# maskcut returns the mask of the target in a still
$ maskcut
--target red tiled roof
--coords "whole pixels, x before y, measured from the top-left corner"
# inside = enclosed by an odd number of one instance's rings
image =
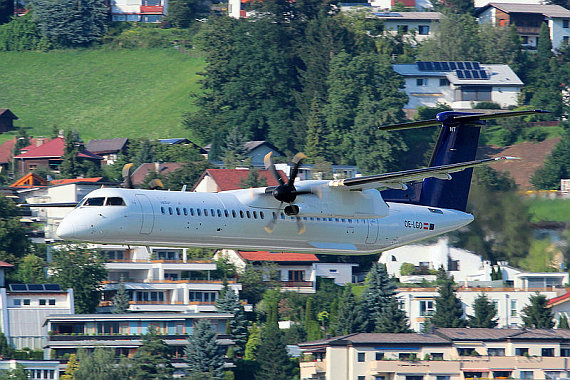
[[[29,146],[22,149],[27,151],[14,157],[15,158],[23,159],[30,158],[59,158],[63,156],[64,152],[65,142],[63,138],[59,137],[51,140],[37,147]],[[84,150],[78,154],[78,158],[79,157],[102,160],[103,158],[88,151],[89,150]]]
[[[132,182],[135,186],[139,185],[143,183],[146,176],[152,171],[157,172],[157,163],[144,163],[139,166],[133,173],[131,177]],[[185,163],[179,162],[166,162],[159,164],[159,168],[160,174],[165,174],[182,168]]]
[[[319,262],[318,258],[313,254],[295,253],[278,252],[260,251],[249,252],[239,251],[238,255],[245,260],[250,261],[257,261],[280,262]]]
[[[548,306],[552,306],[563,302],[569,299],[570,299],[570,292],[568,292],[562,295],[548,300],[547,305]]]
[[[249,174],[249,169],[207,169],[198,182],[198,183],[207,175],[211,177],[216,183],[219,191],[237,190],[243,188],[242,184],[247,178]],[[270,172],[266,170],[259,170],[258,174],[260,179],[263,178],[266,180],[267,186],[277,186],[279,185]],[[285,181],[286,179],[285,173],[279,169],[278,173]]]
[[[8,267],[6,268],[14,267],[14,265],[7,263],[3,261],[0,261],[0,267]]]
[[[0,164],[4,163],[8,163],[11,161],[12,155],[12,149],[14,148],[15,142],[14,140],[8,140],[1,144],[0,145]]]
[[[91,178],[85,178],[65,179],[60,179],[52,180],[51,183],[53,185],[58,185],[74,183],[85,182],[98,182],[104,177],[95,177]]]

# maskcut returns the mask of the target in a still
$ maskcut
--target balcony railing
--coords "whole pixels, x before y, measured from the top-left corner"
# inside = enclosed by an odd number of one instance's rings
[[[206,280],[208,279],[200,280],[185,279],[177,280],[151,280],[129,279],[124,279],[123,282],[128,283],[181,283],[179,284],[186,283],[193,283],[216,284],[222,284],[225,282],[222,280]],[[106,280],[102,281],[102,285],[113,284],[117,284],[120,282],[117,280]],[[233,284],[237,283],[237,280],[233,279],[229,279],[231,280],[226,280],[226,283]]]
[[[309,281],[283,281],[279,282],[280,285],[286,287],[311,287],[313,286],[313,282]]]
[[[106,262],[109,263],[168,263],[191,264],[209,264],[213,262],[210,260],[193,260],[183,261],[182,259],[176,260],[172,260],[158,259],[154,260],[144,259],[107,259]]]

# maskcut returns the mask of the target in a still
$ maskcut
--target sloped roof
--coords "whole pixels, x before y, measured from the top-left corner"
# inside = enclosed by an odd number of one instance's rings
[[[48,186],[49,182],[38,175],[32,172],[30,172],[16,181],[12,184],[11,183],[10,187],[27,187]]]
[[[113,153],[121,151],[124,147],[128,140],[127,138],[115,138],[113,139],[97,139],[91,140],[87,143],[85,147],[87,150],[96,154],[102,154]]]
[[[13,147],[14,149],[15,141],[13,140],[8,140],[1,144],[0,145],[0,164],[7,163],[11,162]]]
[[[238,255],[243,259],[247,261],[256,261],[279,262],[318,262],[319,260],[314,254],[294,253],[279,252],[259,251],[237,251]]]
[[[249,169],[206,169],[192,189],[193,191],[201,181],[207,176],[211,177],[214,180],[218,187],[218,191],[224,191],[241,189],[242,188],[241,184],[246,180],[249,174]],[[278,183],[269,171],[265,170],[259,170],[258,174],[260,179],[264,178],[268,186],[278,186]],[[286,176],[284,172],[280,170],[278,170],[279,175],[286,181]]]
[[[13,265],[3,261],[0,261],[0,267],[3,267],[10,268],[15,266]]]
[[[0,117],[9,118],[10,118],[13,120],[18,120],[18,117],[8,109],[6,108],[0,108]]]
[[[65,179],[60,179],[52,180],[51,183],[53,185],[60,185],[74,183],[80,183],[85,182],[94,183],[99,182],[104,178],[102,177],[93,177],[91,178],[85,178]]]
[[[166,162],[164,163],[145,163],[140,165],[133,173],[131,177],[132,181],[134,185],[139,185],[143,183],[146,176],[151,172],[156,172],[157,164],[159,167],[160,174],[166,174],[173,171],[177,170],[183,167],[186,164],[182,162]]]
[[[388,20],[400,21],[404,20],[440,20],[443,15],[439,12],[381,12],[377,12],[373,14],[377,19]]]
[[[320,340],[298,344],[302,348],[308,348],[311,346],[336,345],[361,344],[408,344],[449,344],[449,340],[436,334],[408,333],[356,333]]]
[[[29,146],[23,149],[31,148],[26,152],[13,157],[19,159],[44,158],[61,158],[64,153],[65,142],[63,138],[57,137],[37,147],[33,147]],[[103,158],[87,150],[82,150],[84,151],[79,152],[78,157],[93,159],[102,160]]]
[[[487,340],[504,340],[517,334],[521,333],[522,329],[496,328],[468,328],[470,329],[462,328],[437,328],[436,333],[452,340],[466,340],[470,341]]]
[[[512,3],[490,3],[475,12],[479,14],[484,10],[493,7],[501,10],[507,13],[530,13],[541,14],[547,17],[556,18],[566,17],[570,17],[570,11],[559,5],[546,5],[534,4]]]

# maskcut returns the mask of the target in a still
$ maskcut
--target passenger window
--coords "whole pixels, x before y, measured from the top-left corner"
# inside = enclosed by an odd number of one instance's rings
[[[213,218],[215,215],[214,209],[210,209],[211,214],[210,214]]]
[[[229,213],[228,210],[224,210],[224,214],[226,218],[229,217]]]
[[[245,217],[244,216],[244,214],[242,210],[239,211],[240,217],[241,218]]]
[[[343,222],[344,224],[345,220],[344,217],[343,219],[342,217],[341,222]]]
[[[283,221],[285,219],[285,215],[282,213],[280,213],[280,217]]]
[[[247,218],[250,218],[251,217],[250,212],[251,211],[246,211]]]
[[[236,218],[237,215],[235,210],[232,210],[232,214],[233,218]]]
[[[190,208],[190,215],[193,216],[194,216],[194,209],[192,208]]]
[[[253,211],[253,218],[256,219],[257,219],[257,212],[255,211]]]
[[[260,211],[259,214],[261,219],[264,219],[264,215],[263,211]]]
[[[217,213],[218,217],[221,217],[222,215],[221,210],[219,209],[217,209]]]
[[[201,216],[201,211],[202,210],[198,209],[195,211],[197,212],[197,216]]]
[[[182,214],[180,212],[180,210],[177,206],[176,211],[177,215],[178,215]]]
[[[188,210],[185,208],[183,208],[184,217],[185,216],[189,215],[188,214]]]
[[[164,214],[165,214],[165,209],[162,205],[161,207],[161,213]]]
[[[206,209],[204,209],[204,216],[208,216],[208,210]]]
[[[105,198],[103,197],[95,197],[93,198],[88,198],[83,205],[86,206],[103,206]]]
[[[173,215],[173,211],[172,207],[169,207],[169,214],[172,215]]]
[[[125,206],[125,202],[124,202],[123,198],[117,197],[108,197],[106,201],[106,205],[109,206]]]

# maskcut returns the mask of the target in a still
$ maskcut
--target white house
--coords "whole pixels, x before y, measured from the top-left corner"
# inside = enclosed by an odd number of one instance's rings
[[[0,375],[3,371],[14,370],[19,366],[23,366],[27,373],[29,379],[40,380],[54,379],[56,380],[60,379],[60,369],[63,370],[65,365],[60,364],[59,360],[19,360],[13,359],[11,360],[0,360]]]
[[[163,16],[167,14],[168,0],[111,0],[111,15],[112,21],[125,21],[138,22],[157,23],[162,20]]]
[[[374,12],[374,17],[383,21],[384,25],[384,31],[394,35],[398,33],[413,34],[417,42],[420,42],[433,35],[435,27],[443,15],[438,12]]]
[[[502,2],[492,2],[478,9],[475,13],[480,23],[489,23],[496,26],[502,26],[515,25],[518,33],[521,37],[522,41],[522,46],[531,49],[536,49],[540,28],[543,22],[547,23],[550,30],[550,38],[552,42],[553,49],[558,49],[561,45],[569,43],[570,37],[570,10],[558,5],[549,5],[530,3],[518,1],[518,3]]]
[[[404,109],[416,109],[420,106],[427,106],[432,107],[438,103],[446,103],[454,109],[462,109],[471,108],[479,102],[495,102],[504,108],[517,105],[518,96],[524,84],[508,65],[496,64],[481,64],[477,62],[418,62],[411,64],[394,64],[392,69],[405,78],[405,91],[410,100]]]

